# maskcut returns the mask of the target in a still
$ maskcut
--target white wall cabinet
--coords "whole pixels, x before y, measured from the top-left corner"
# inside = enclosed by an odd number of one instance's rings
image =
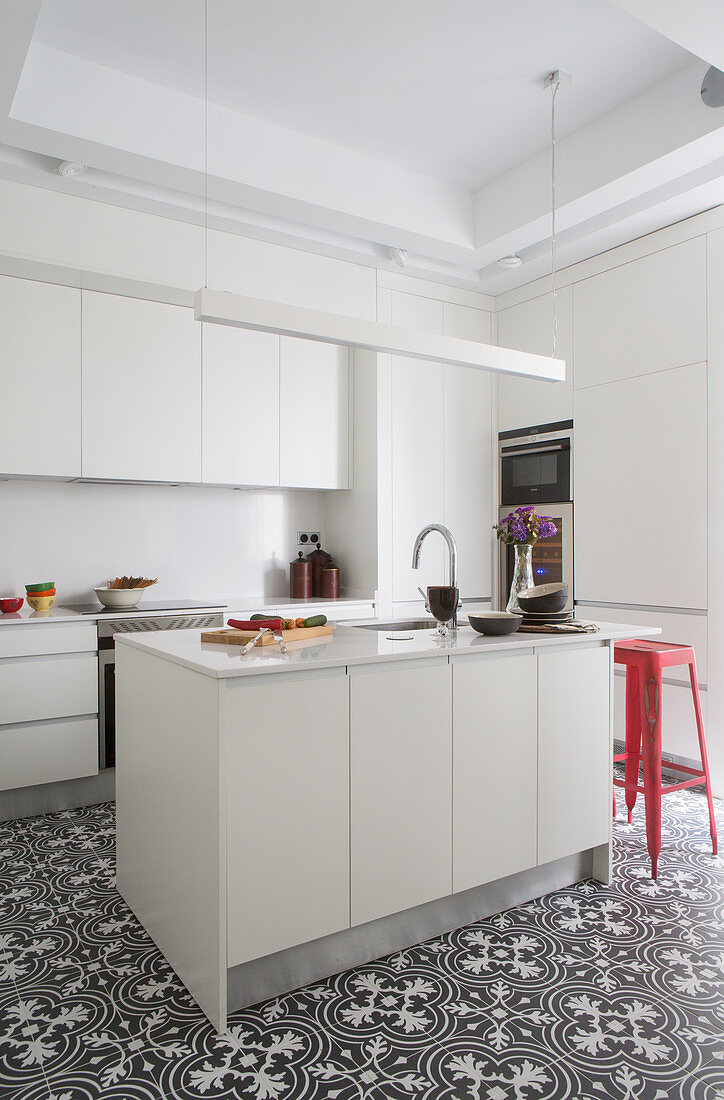
[[[245,686],[242,681],[226,685],[227,712],[232,723],[227,744],[227,808],[229,947],[227,964],[231,966],[349,927],[349,722],[348,679],[343,674],[316,678],[266,677],[273,682]]]
[[[610,734],[610,649],[602,647],[544,653],[538,656],[538,863],[543,864],[579,851],[607,843],[609,838],[611,810],[611,785],[601,780],[612,771],[612,750]]]
[[[349,348],[293,338],[282,337],[280,343],[280,480],[282,485],[291,488],[344,489],[349,488]]]
[[[445,896],[452,888],[451,841],[452,810],[451,771],[452,728],[451,665],[437,662],[426,667],[411,667],[379,672],[350,667],[351,843],[351,924],[356,925]]]
[[[84,477],[148,481],[197,482],[201,481],[201,327],[194,319],[192,309],[84,290],[82,306],[82,416],[82,472]]]
[[[707,368],[705,362],[575,391],[575,496],[576,600],[703,609],[707,606]]]
[[[572,287],[564,287],[557,292],[558,334],[557,355],[566,361],[566,376],[564,381],[553,383],[502,375],[498,376],[498,428],[502,431],[572,419],[573,411],[573,382],[574,372]],[[550,293],[502,310],[497,316],[498,345],[536,354],[551,355],[554,323],[552,301]]]
[[[453,891],[460,891],[513,874],[537,863],[537,659],[533,654],[453,657]]]
[[[202,337],[203,358],[202,371],[202,474],[204,482],[214,484],[279,486],[279,337],[273,334],[250,331],[204,323]]]
[[[0,433],[0,473],[8,475],[31,475],[62,478],[78,477],[81,469],[81,292],[76,289],[16,278],[0,277],[0,403],[3,409],[3,421]]]
[[[706,239],[702,236],[624,264],[576,284],[574,288],[576,389],[705,361],[707,357],[706,326]]]

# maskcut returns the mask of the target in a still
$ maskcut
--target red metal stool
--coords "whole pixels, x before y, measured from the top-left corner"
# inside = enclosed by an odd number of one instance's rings
[[[613,661],[626,666],[626,711],[625,752],[614,756],[614,762],[625,761],[625,780],[614,779],[614,785],[624,788],[629,823],[638,792],[644,793],[648,852],[651,858],[652,878],[657,879],[657,864],[661,846],[661,795],[699,785],[706,786],[713,853],[717,854],[717,833],[714,815],[704,729],[698,685],[694,649],[689,646],[656,641],[633,639],[615,644]],[[701,763],[698,769],[666,762],[666,768],[692,776],[679,783],[661,786],[661,756],[662,748],[661,725],[662,668],[684,664],[688,665],[698,736]],[[643,787],[638,782],[640,761],[643,761]],[[612,810],[616,813],[615,790]]]

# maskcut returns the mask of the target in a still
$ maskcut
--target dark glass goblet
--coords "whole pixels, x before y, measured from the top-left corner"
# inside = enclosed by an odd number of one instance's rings
[[[427,599],[430,612],[439,623],[436,633],[442,636],[447,635],[449,622],[454,618],[458,607],[459,597],[459,588],[447,585],[449,586],[428,586],[427,591]]]

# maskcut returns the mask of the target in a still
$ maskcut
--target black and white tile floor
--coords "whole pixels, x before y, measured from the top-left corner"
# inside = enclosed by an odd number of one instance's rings
[[[705,804],[699,792],[684,792],[666,798],[659,883],[650,881],[641,807],[629,827],[620,816],[615,828],[615,879],[609,888],[589,881],[234,1015],[226,1035],[218,1038],[113,888],[114,806],[106,805],[0,825],[0,1097],[4,1100],[205,1100],[211,1098],[262,1100],[583,1100],[713,1100],[724,1097],[724,859],[711,856]]]

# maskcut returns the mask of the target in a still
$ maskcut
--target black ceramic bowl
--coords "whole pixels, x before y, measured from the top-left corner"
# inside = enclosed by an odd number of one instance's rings
[[[522,611],[526,612],[549,613],[562,610],[567,602],[568,594],[568,585],[564,583],[549,583],[528,588],[518,594],[518,602]]]
[[[479,614],[469,614],[469,620],[470,624],[476,632],[486,635],[492,635],[499,636],[511,634],[517,630],[521,624],[523,616],[505,612],[487,612]]]

